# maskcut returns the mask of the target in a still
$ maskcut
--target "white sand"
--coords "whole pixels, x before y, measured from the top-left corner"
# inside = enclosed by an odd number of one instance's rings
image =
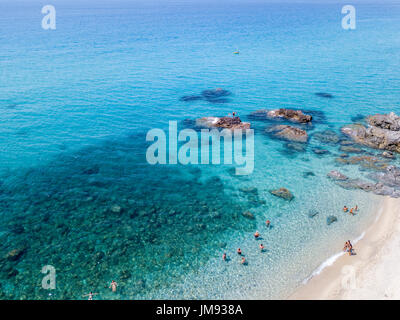
[[[346,254],[337,259],[335,263],[325,269],[318,275],[314,277],[306,284],[298,289],[289,299],[400,299],[400,203],[400,199],[385,198],[380,216],[376,222],[366,231],[365,235],[354,247],[356,255],[350,256]]]

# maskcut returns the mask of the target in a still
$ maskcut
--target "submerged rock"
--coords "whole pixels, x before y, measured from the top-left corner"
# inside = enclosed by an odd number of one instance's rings
[[[341,146],[339,150],[342,152],[347,153],[362,153],[365,151],[361,149],[353,146],[347,145],[349,146]]]
[[[202,98],[204,97],[197,95],[190,95],[188,96],[184,96],[180,98],[180,101],[188,102],[192,101],[196,101],[204,99]]]
[[[265,129],[266,133],[272,134],[275,137],[291,141],[300,142],[304,143],[307,142],[308,138],[307,132],[301,129],[287,125],[278,125]]]
[[[286,144],[286,148],[287,148],[294,151],[299,152],[305,152],[306,150],[306,144],[302,143],[295,142],[291,142]]]
[[[279,197],[289,201],[293,199],[294,198],[293,194],[287,189],[285,188],[281,188],[277,189],[268,191],[273,195],[277,197]]]
[[[338,220],[336,216],[330,215],[332,216],[328,216],[327,219],[327,224],[330,225]]]
[[[205,99],[209,100],[213,100],[228,96],[232,95],[231,94],[229,91],[221,88],[217,88],[217,89],[208,90],[204,90],[202,93],[202,95]]]
[[[319,155],[323,155],[331,153],[330,152],[330,151],[325,149],[319,148],[313,148],[312,150],[315,154]]]
[[[313,218],[319,214],[319,212],[315,209],[311,209],[308,214],[309,219],[310,218]]]
[[[21,247],[14,249],[10,251],[6,254],[5,258],[10,261],[15,261],[19,260],[26,251],[26,247]]]
[[[330,172],[326,175],[330,178],[337,181],[344,181],[349,179],[348,177],[338,171],[334,170]]]
[[[333,95],[328,93],[322,92],[318,92],[314,94],[319,97],[331,99],[332,97],[333,99]]]
[[[354,157],[344,158],[336,158],[335,161],[342,164],[350,164],[354,165],[357,164],[361,166],[361,167],[365,169],[376,170],[385,170],[388,166],[388,164],[384,161],[383,160],[373,156],[352,156]]]
[[[315,173],[311,171],[305,171],[307,172],[303,172],[303,177],[306,178],[310,177],[315,176]]]
[[[240,118],[238,117],[204,117],[196,120],[196,124],[198,127],[215,128],[224,128],[234,130],[239,129],[243,130],[248,129],[250,129],[250,123],[246,122],[242,122]]]
[[[335,132],[331,130],[324,130],[326,131],[317,132],[312,135],[312,138],[317,140],[322,143],[335,145],[339,143],[340,142],[340,138],[338,134]]]
[[[246,211],[242,213],[243,216],[248,219],[254,220],[255,218],[255,217],[250,211]]]
[[[264,109],[253,112],[251,114],[252,117],[263,119],[269,119],[267,118],[274,119],[278,118],[281,119],[285,119],[293,122],[302,123],[309,123],[312,121],[312,117],[313,116],[304,114],[301,110],[286,109],[282,108],[281,109],[269,110],[269,111]]]

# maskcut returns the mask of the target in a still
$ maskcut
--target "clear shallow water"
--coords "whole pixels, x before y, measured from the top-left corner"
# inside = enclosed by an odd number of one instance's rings
[[[1,3],[0,8],[0,122],[0,217],[1,257],[14,248],[24,248],[18,261],[1,260],[1,298],[49,298],[48,292],[40,288],[42,265],[53,264],[57,271],[57,288],[50,297],[78,299],[90,290],[100,292],[100,299],[183,298],[283,298],[326,259],[341,249],[344,239],[357,237],[373,219],[380,198],[365,193],[340,189],[326,178],[326,173],[336,168],[353,177],[365,175],[358,166],[339,166],[334,160],[339,153],[338,146],[323,145],[313,137],[305,152],[293,152],[281,141],[273,140],[261,132],[271,123],[251,121],[256,130],[255,169],[251,176],[235,177],[228,166],[182,166],[150,167],[144,162],[146,130],[156,127],[165,128],[168,121],[212,115],[224,115],[234,110],[245,120],[251,111],[262,108],[290,107],[322,112],[308,134],[330,129],[335,131],[358,115],[399,110],[399,5],[357,5],[358,29],[350,33],[341,29],[340,5],[203,5],[57,4],[57,31],[47,33],[40,28],[40,5]],[[222,86],[233,93],[228,102],[215,104],[204,101],[182,102],[179,97]],[[284,186],[291,190],[296,198],[289,202],[271,196],[267,190]],[[341,214],[341,206],[356,204],[362,209],[359,215],[351,217]],[[258,229],[268,250],[261,254],[252,235]],[[242,267],[234,251],[240,246],[250,263]],[[121,285],[118,294],[112,295],[106,287],[113,278]],[[330,149],[331,155],[317,156],[311,151],[316,146]],[[330,92],[335,98],[326,99],[315,96],[314,92]],[[240,214],[248,209],[255,214],[256,220],[246,219]],[[326,218],[333,213],[339,221],[327,227]],[[264,227],[266,217],[272,220],[273,228],[267,231]],[[226,263],[220,261],[223,251],[232,259]],[[240,188],[257,188],[257,193],[245,193]],[[320,213],[311,220],[308,216],[310,209]],[[310,170],[316,176],[303,177]],[[121,207],[120,212],[113,212],[113,206]],[[240,56],[231,54],[240,48]]]

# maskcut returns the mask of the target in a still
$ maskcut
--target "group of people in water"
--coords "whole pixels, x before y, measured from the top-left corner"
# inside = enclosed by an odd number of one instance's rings
[[[358,210],[358,206],[356,205],[355,207],[350,209],[346,206],[344,206],[343,211],[346,213],[348,213],[354,216],[355,214]]]
[[[111,292],[116,292],[118,284],[113,280],[112,279],[112,283],[111,281],[109,288],[113,291]],[[100,294],[98,293],[89,292],[88,294],[83,295],[83,297],[88,297],[88,300],[93,300],[93,296],[96,295]]]
[[[247,262],[244,256],[242,256],[242,252],[242,251],[239,247],[237,250],[237,254],[242,257],[241,262],[241,264],[246,265],[247,265]],[[254,236],[255,240],[261,239],[260,238],[260,234],[257,230],[254,234]],[[265,246],[261,243],[259,246],[260,251],[263,252],[265,251]],[[269,228],[271,227],[271,222],[270,220],[266,220],[266,227]],[[222,257],[223,261],[227,261],[227,254],[224,252]]]

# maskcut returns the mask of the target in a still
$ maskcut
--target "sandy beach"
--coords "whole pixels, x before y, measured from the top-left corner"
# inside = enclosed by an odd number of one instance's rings
[[[400,217],[400,199],[386,198],[382,204],[381,210],[377,213],[377,217],[375,222],[365,233],[361,240],[354,244],[355,251],[355,255],[351,256],[346,254],[339,257],[332,265],[327,267],[319,274],[315,276],[288,298],[291,300],[315,300],[319,299],[326,300],[375,299],[400,299],[400,276],[398,272],[400,268]]]

